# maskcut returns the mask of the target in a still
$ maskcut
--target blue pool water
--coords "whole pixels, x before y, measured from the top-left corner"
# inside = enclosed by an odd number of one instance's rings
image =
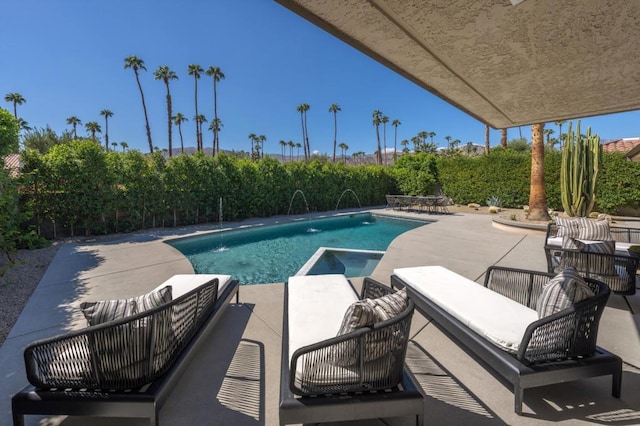
[[[222,232],[184,239],[170,241],[169,244],[179,250],[189,259],[196,273],[229,274],[240,280],[241,284],[253,284],[283,282],[295,274],[316,251],[320,247],[329,247],[384,251],[395,237],[411,229],[427,224],[429,222],[375,216],[369,213],[364,213],[319,219],[299,221],[283,224]]]

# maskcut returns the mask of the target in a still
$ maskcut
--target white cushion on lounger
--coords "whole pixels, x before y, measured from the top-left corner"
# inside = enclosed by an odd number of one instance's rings
[[[218,293],[219,295],[223,291],[225,286],[230,282],[232,277],[229,275],[203,274],[177,274],[167,280],[153,290],[156,290],[169,285],[172,286],[172,298],[175,299],[204,284],[216,278],[219,280]]]
[[[628,256],[629,254],[628,249],[635,243],[620,242],[616,240],[615,245],[616,254],[621,255]],[[547,240],[547,245],[557,247],[561,247],[563,238],[561,237],[549,237]],[[597,242],[599,241],[587,240],[579,240],[587,244]]]
[[[508,298],[490,290],[477,283],[439,266],[426,266],[424,267],[402,268],[394,269],[394,274],[404,281],[409,287],[431,300],[465,325],[497,346],[512,353],[516,353],[523,338],[527,326],[538,319],[537,312]]]
[[[327,275],[307,276],[298,276],[290,277],[288,283],[288,320],[289,342],[289,358],[299,348],[331,338],[336,336],[340,327],[346,311],[358,298],[344,275],[334,274]]]

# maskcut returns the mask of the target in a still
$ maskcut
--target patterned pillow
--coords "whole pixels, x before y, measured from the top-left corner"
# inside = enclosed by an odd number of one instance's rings
[[[401,313],[407,308],[408,302],[406,288],[375,299],[366,298],[353,303],[347,310],[337,335],[340,336],[351,332],[359,328],[371,326],[376,323],[391,319]],[[339,365],[345,366],[354,365],[358,360],[358,348],[356,348],[354,342],[347,342],[335,348],[333,352],[334,362]],[[370,361],[378,358],[384,355],[384,342],[378,342],[370,336],[368,336],[365,343],[365,349],[364,361]]]
[[[83,302],[80,307],[84,315],[90,326],[133,315],[159,306],[172,300],[172,286],[167,286],[162,288],[140,296],[128,299],[110,300],[94,302]]]
[[[611,256],[589,256],[589,261],[588,265],[582,265],[586,272],[602,275],[611,275],[618,276],[615,267],[615,257]],[[615,254],[615,241],[611,240],[607,241],[603,241],[587,242],[576,240],[575,243],[579,251],[586,252],[613,255]]]
[[[597,221],[584,218],[578,218],[578,238],[582,240],[587,240],[606,241],[613,240],[608,221],[604,220]]]
[[[574,268],[566,268],[547,283],[543,289],[538,299],[536,309],[539,319],[551,315],[570,307],[574,304],[589,297],[595,296],[593,292],[583,279]]]
[[[554,220],[557,228],[557,232],[556,236],[561,237],[570,237],[574,238],[578,236],[578,221],[575,219],[563,218],[559,217],[555,217]]]

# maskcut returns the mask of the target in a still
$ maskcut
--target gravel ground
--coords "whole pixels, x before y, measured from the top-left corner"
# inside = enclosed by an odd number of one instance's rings
[[[0,254],[0,347],[20,314],[24,306],[40,281],[57,250],[58,244],[54,243],[49,247],[36,250],[19,250],[13,257],[15,264],[11,264],[5,254]]]

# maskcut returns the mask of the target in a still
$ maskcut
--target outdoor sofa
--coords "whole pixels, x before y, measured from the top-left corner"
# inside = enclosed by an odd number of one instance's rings
[[[360,299],[349,281],[341,274],[326,275],[291,277],[285,287],[279,417],[281,425],[296,423],[314,423],[407,416],[415,417],[417,425],[422,423],[423,398],[404,364],[414,304],[402,293],[368,278],[364,279],[362,293]]]
[[[12,398],[13,425],[24,425],[24,415],[57,415],[147,418],[151,425],[159,425],[159,411],[200,345],[204,343],[208,335],[234,295],[238,298],[238,282],[228,275],[184,275],[174,276],[145,295],[131,299],[82,304],[83,312],[91,323],[114,315],[133,314],[32,343],[24,351],[27,378],[30,384]]]
[[[640,245],[640,228],[611,227],[606,220],[595,220],[584,218],[556,218],[553,223],[548,224],[544,250],[546,256],[548,272],[556,273],[568,266],[573,266],[584,276],[599,280],[608,285],[612,292],[622,295],[633,295],[636,291],[636,276],[640,267],[640,257],[628,250],[632,245]]]
[[[564,281],[552,274],[508,268],[492,267],[486,271],[484,286],[439,266],[417,267],[395,269],[391,279],[392,286],[405,288],[419,311],[484,367],[513,386],[515,399],[514,410],[518,415],[522,415],[522,404],[525,389],[609,374],[613,376],[612,393],[615,398],[621,395],[622,360],[596,345],[599,321],[610,293],[608,287],[599,281],[588,279],[583,280],[590,290],[585,292],[582,285],[584,299],[574,303],[566,299],[556,299]],[[572,270],[571,276],[578,275]]]

